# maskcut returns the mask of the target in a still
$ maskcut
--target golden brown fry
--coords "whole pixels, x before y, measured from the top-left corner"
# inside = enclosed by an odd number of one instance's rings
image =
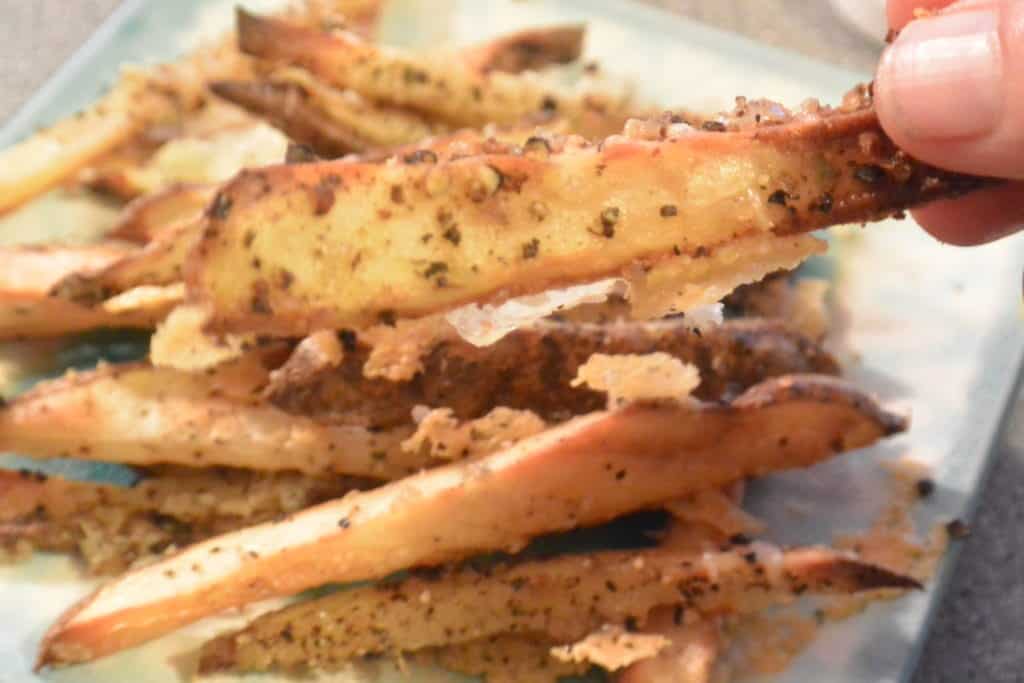
[[[457,59],[439,60],[406,53],[393,48],[385,50],[364,41],[354,34],[342,32],[324,33],[276,19],[256,16],[240,10],[238,14],[238,36],[240,49],[245,53],[275,62],[303,67],[330,85],[355,91],[366,98],[416,110],[455,127],[477,127],[490,123],[513,124],[532,114],[556,112],[571,121],[573,132],[600,137],[619,129],[628,116],[626,98],[598,94],[566,95],[531,78],[499,72],[481,74]]]
[[[694,492],[780,469],[808,466],[841,451],[865,446],[904,428],[905,423],[844,383],[830,378],[806,376],[775,379],[756,386],[730,404],[637,406],[578,418],[485,458],[434,469],[373,490],[314,507],[276,524],[265,524],[197,544],[180,553],[111,582],[67,612],[48,634],[40,650],[39,665],[87,661],[138,644],[211,614],[273,596],[284,596],[327,583],[379,578],[405,568],[442,563],[493,550],[515,550],[536,535],[602,523],[631,511],[654,507]]]
[[[69,552],[82,557],[90,574],[110,574],[125,571],[139,559],[159,555],[171,547],[183,547],[213,536],[277,518],[343,495],[366,482],[338,476],[312,477],[294,473],[264,473],[221,468],[196,469],[167,467],[144,472],[142,481],[130,487],[71,481],[28,472],[0,471],[0,546],[25,540],[36,550]]]
[[[2,449],[43,458],[67,456],[137,465],[171,463],[199,467],[219,465],[270,471],[298,471],[316,474],[343,473],[391,480],[432,464],[429,459],[402,450],[401,442],[413,433],[411,424],[376,433],[354,425],[325,425],[305,417],[289,415],[259,401],[257,397],[267,380],[267,365],[273,367],[278,350],[268,349],[220,366],[208,373],[190,373],[158,368],[142,363],[107,366],[45,382],[0,408],[0,442]]]
[[[449,407],[459,420],[478,418],[498,406],[530,410],[551,421],[604,408],[607,401],[605,393],[569,386],[581,366],[594,354],[642,354],[661,351],[697,366],[702,380],[694,395],[705,400],[727,399],[768,377],[798,373],[837,374],[837,364],[824,350],[777,322],[731,321],[698,334],[679,319],[655,323],[623,322],[605,325],[548,322],[522,329],[483,349],[456,338],[441,339],[423,352],[421,371],[408,381],[398,382],[366,378],[364,370],[370,349],[356,333],[344,332],[345,356],[337,365],[313,369],[309,358],[295,359],[302,371],[275,374],[265,394],[273,404],[288,412],[331,422],[359,421],[377,429],[406,423],[414,406]]]
[[[204,646],[199,670],[206,672],[229,669],[245,671],[304,669],[311,658],[321,666],[334,667],[366,654],[387,654],[473,640],[500,633],[541,632],[560,643],[572,643],[607,624],[622,625],[631,620],[642,623],[653,608],[674,605],[703,612],[759,610],[802,593],[851,593],[880,587],[919,588],[917,581],[821,547],[783,551],[768,546],[760,553],[748,547],[715,553],[693,554],[656,550],[633,552],[605,552],[582,556],[568,556],[480,570],[465,567],[434,578],[411,578],[397,584],[359,588],[299,603],[263,616],[240,631],[216,638]]]
[[[79,116],[68,118],[7,149],[0,152],[0,215],[54,187],[93,161],[140,132],[150,120],[146,110],[138,104],[148,98],[146,80],[135,73],[124,77],[94,105]]]
[[[565,25],[527,29],[498,37],[490,41],[460,51],[459,58],[472,70],[483,75],[496,71],[514,74],[526,71],[536,70],[553,65],[570,63],[578,59],[582,53],[586,27],[582,25]]]
[[[170,309],[170,304],[142,300],[116,311],[82,306],[76,303],[49,296],[49,289],[62,279],[78,273],[96,272],[135,253],[134,248],[113,244],[100,244],[82,247],[31,246],[0,249],[0,339],[21,339],[51,337],[100,328],[145,328],[154,326]]]
[[[430,163],[437,155],[410,159],[421,163],[372,165],[342,161],[268,168],[242,174],[217,197],[212,217],[187,272],[189,292],[212,309],[211,329],[297,335],[317,329],[366,326],[383,317],[415,317],[611,277],[642,278],[644,265],[676,274],[662,288],[681,282],[680,297],[689,305],[717,301],[732,288],[783,267],[792,267],[822,247],[813,237],[793,234],[840,223],[877,219],[922,202],[966,191],[987,181],[947,173],[908,160],[884,136],[871,109],[827,112],[731,133],[664,128],[665,136],[654,140],[618,137],[595,147],[574,139],[533,140],[526,148]],[[673,255],[689,264],[681,272]],[[458,240],[444,238],[454,226]]]
[[[202,216],[204,210],[216,194],[218,187],[214,185],[202,185],[176,184],[156,193],[142,197],[125,207],[117,224],[108,235],[110,238],[145,244],[153,240],[159,235],[168,231],[183,223],[189,223]]]
[[[273,74],[269,80],[260,82],[222,81],[209,83],[211,90],[220,97],[266,120],[293,140],[309,146],[324,158],[333,158],[377,148],[388,148],[412,143],[445,131],[446,126],[432,125],[414,113],[369,102],[355,93],[338,91],[319,83],[304,72],[295,69]]]

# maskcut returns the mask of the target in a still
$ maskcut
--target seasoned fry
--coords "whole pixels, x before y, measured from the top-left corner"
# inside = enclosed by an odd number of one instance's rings
[[[145,110],[138,107],[138,102],[147,100],[147,82],[135,73],[122,78],[113,89],[80,116],[68,118],[14,146],[0,152],[0,215],[11,210],[57,185],[80,169],[140,132],[149,121]]]
[[[218,611],[274,596],[290,595],[317,585],[382,577],[408,567],[434,565],[492,550],[516,550],[535,535],[602,523],[628,512],[654,507],[705,488],[718,488],[741,479],[779,469],[807,466],[839,452],[865,446],[906,427],[903,419],[888,413],[838,379],[805,376],[774,379],[756,386],[731,403],[698,406],[639,405],[578,418],[490,456],[430,470],[368,492],[314,507],[276,524],[266,524],[199,543],[178,554],[114,580],[67,612],[48,634],[40,650],[39,665],[87,661],[145,641]]]
[[[562,677],[585,674],[590,668],[590,664],[558,661],[550,656],[550,650],[554,643],[540,634],[502,634],[478,640],[425,649],[402,655],[406,659],[420,664],[437,666],[466,675],[483,677],[486,683],[557,683]],[[316,666],[317,662],[313,660],[310,665]]]
[[[354,34],[342,32],[324,33],[276,19],[261,17],[238,10],[238,36],[240,49],[245,53],[275,62],[305,68],[330,85],[355,91],[368,99],[417,110],[454,127],[478,127],[488,123],[513,124],[530,115],[555,111],[572,122],[572,130],[580,134],[601,137],[619,129],[628,115],[626,98],[594,93],[567,95],[532,78],[493,71],[484,75],[457,59],[442,60],[406,53],[394,48],[385,50],[365,42]]]
[[[368,102],[355,93],[338,91],[319,83],[301,70],[290,69],[273,74],[269,80],[261,82],[223,81],[210,83],[210,88],[217,95],[268,121],[272,125],[286,133],[292,140],[309,146],[324,158],[335,158],[351,153],[359,153],[378,148],[389,148],[409,144],[446,131],[444,125],[433,125],[413,113]]]
[[[190,373],[158,368],[142,363],[107,366],[45,382],[7,403],[0,411],[0,448],[42,458],[77,457],[136,465],[171,463],[200,467],[219,465],[270,471],[298,471],[314,474],[343,473],[382,479],[394,479],[432,464],[429,459],[402,450],[401,443],[413,433],[411,425],[374,433],[362,426],[322,424],[308,418],[284,413],[255,399],[267,380],[265,363],[273,365],[274,348],[220,366],[208,373]]]
[[[25,540],[38,550],[74,553],[83,559],[90,574],[110,574],[125,571],[139,559],[159,555],[170,547],[183,547],[204,539],[276,518],[343,495],[366,482],[340,476],[313,477],[292,473],[265,473],[219,468],[190,469],[167,467],[144,473],[144,478],[131,488],[73,481],[31,473],[0,470],[0,545]]]
[[[175,184],[156,193],[142,197],[125,207],[117,224],[109,234],[110,238],[145,244],[153,240],[161,234],[174,229],[182,223],[189,223],[201,217],[204,210],[216,194],[217,185]]]
[[[655,550],[635,552],[607,552],[522,563],[480,571],[469,567],[449,572],[437,579],[411,578],[397,584],[358,588],[303,602],[263,616],[240,631],[220,637],[203,646],[200,671],[232,670],[303,669],[310,658],[323,667],[334,667],[366,654],[385,654],[481,638],[500,633],[532,632],[548,634],[556,642],[573,643],[606,624],[621,625],[633,620],[642,623],[654,607],[675,605],[704,612],[758,610],[801,593],[852,593],[879,587],[920,588],[915,580],[819,547],[781,552],[772,546],[760,553],[746,547],[714,553],[692,554]]]
[[[182,282],[182,269],[188,252],[201,233],[202,221],[200,217],[193,220],[172,225],[137,251],[132,252],[100,269],[74,272],[65,277],[50,289],[49,294],[53,297],[85,306],[94,306],[122,292],[146,285],[162,286]]]
[[[525,71],[537,70],[552,65],[571,63],[579,58],[582,52],[585,35],[585,25],[566,25],[528,29],[498,37],[485,43],[460,51],[460,58],[472,70],[482,75],[495,71],[515,74]]]
[[[668,126],[657,140],[617,137],[595,147],[574,139],[538,140],[524,148],[457,159],[381,165],[342,161],[275,167],[244,173],[226,186],[186,274],[190,294],[212,308],[211,329],[298,336],[321,328],[361,327],[385,317],[414,317],[605,278],[634,276],[640,265],[674,268],[673,254],[689,261],[681,274],[686,305],[715,302],[738,285],[799,261],[822,248],[812,237],[792,234],[840,223],[878,219],[921,202],[966,191],[986,181],[940,171],[909,160],[886,139],[869,109],[824,112],[734,132],[711,132]],[[443,238],[452,225],[458,227],[458,242]]]
[[[133,248],[112,244],[101,244],[83,247],[32,246],[0,248],[0,340],[52,337],[99,328],[149,328],[166,315],[173,304],[138,300],[132,305],[110,310],[88,307],[50,296],[49,291],[58,281],[78,273],[96,272],[135,253]]]
[[[731,321],[697,334],[678,319],[655,323],[624,322],[602,325],[547,322],[511,334],[484,350],[457,339],[444,339],[423,353],[422,370],[405,383],[365,378],[364,369],[370,350],[356,333],[344,333],[345,355],[338,365],[301,373],[284,372],[274,375],[265,395],[281,410],[330,422],[359,421],[377,429],[405,423],[415,405],[450,408],[459,420],[478,418],[498,406],[530,410],[551,421],[604,408],[608,398],[602,392],[569,387],[579,368],[594,354],[643,354],[660,351],[697,366],[702,380],[694,395],[705,400],[728,398],[769,377],[798,373],[837,374],[837,364],[824,350],[779,324],[760,321]]]

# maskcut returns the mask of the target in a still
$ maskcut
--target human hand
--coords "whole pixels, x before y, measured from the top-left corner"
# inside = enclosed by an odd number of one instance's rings
[[[951,244],[970,245],[991,241],[1024,228],[1024,0],[888,0],[889,25],[900,33],[881,60],[874,86],[876,109],[883,128],[898,145],[917,159],[951,170],[1008,179],[1012,182],[956,200],[938,202],[912,212],[919,223],[938,239]],[[915,21],[914,15],[917,8],[936,11]]]

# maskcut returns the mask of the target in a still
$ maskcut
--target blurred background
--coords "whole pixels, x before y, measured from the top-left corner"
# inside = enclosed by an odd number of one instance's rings
[[[940,609],[912,683],[956,682],[1019,683],[1024,680],[1024,643],[1021,635],[1024,622],[1024,552],[1020,530],[1024,523],[1024,408],[1019,400],[1012,410],[995,469],[984,492],[951,589]],[[885,43],[884,0],[639,0],[735,33],[857,71],[869,79]],[[3,34],[0,44],[0,121],[6,120],[30,94],[92,33],[121,0],[0,0]]]

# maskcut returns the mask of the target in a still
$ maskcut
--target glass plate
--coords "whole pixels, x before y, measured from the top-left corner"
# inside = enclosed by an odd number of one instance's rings
[[[961,250],[937,245],[909,222],[888,222],[834,237],[830,255],[813,266],[834,281],[833,294],[841,325],[839,345],[858,355],[847,374],[889,404],[913,413],[910,432],[881,446],[808,470],[770,478],[754,487],[751,506],[770,521],[775,536],[785,542],[827,541],[832,533],[864,528],[881,505],[878,462],[908,454],[932,464],[938,488],[920,513],[923,526],[968,514],[1017,379],[1024,339],[1020,318],[1020,271],[1024,242],[1018,237],[984,248]],[[811,95],[835,103],[845,90],[866,77],[759,45],[641,5],[613,0],[493,0],[393,0],[382,23],[383,40],[415,46],[431,45],[448,36],[461,45],[525,25],[584,20],[589,24],[587,52],[649,100],[697,108],[726,107],[740,92],[796,104]],[[193,661],[189,654],[210,634],[248,615],[232,615],[199,624],[156,642],[90,665],[35,676],[29,672],[35,648],[47,625],[95,584],[79,579],[67,559],[39,556],[26,564],[0,568],[0,681],[27,681],[164,683],[187,678]],[[171,58],[196,37],[230,25],[232,2],[133,0],[123,5],[64,68],[0,131],[0,147],[10,144],[35,129],[90,102],[113,77],[120,63]],[[892,603],[874,605],[862,616],[824,628],[815,642],[777,681],[892,682],[908,679],[930,616],[949,571],[954,550],[927,591]],[[93,346],[76,347],[59,358],[60,363],[88,363],[98,351],[116,355],[125,351],[93,339]],[[73,476],[105,478],[124,474],[115,468],[60,462],[53,467]],[[325,675],[322,680],[407,679],[386,668]],[[418,671],[413,681],[452,680],[449,674]],[[242,2],[254,10],[265,10],[278,1]]]

